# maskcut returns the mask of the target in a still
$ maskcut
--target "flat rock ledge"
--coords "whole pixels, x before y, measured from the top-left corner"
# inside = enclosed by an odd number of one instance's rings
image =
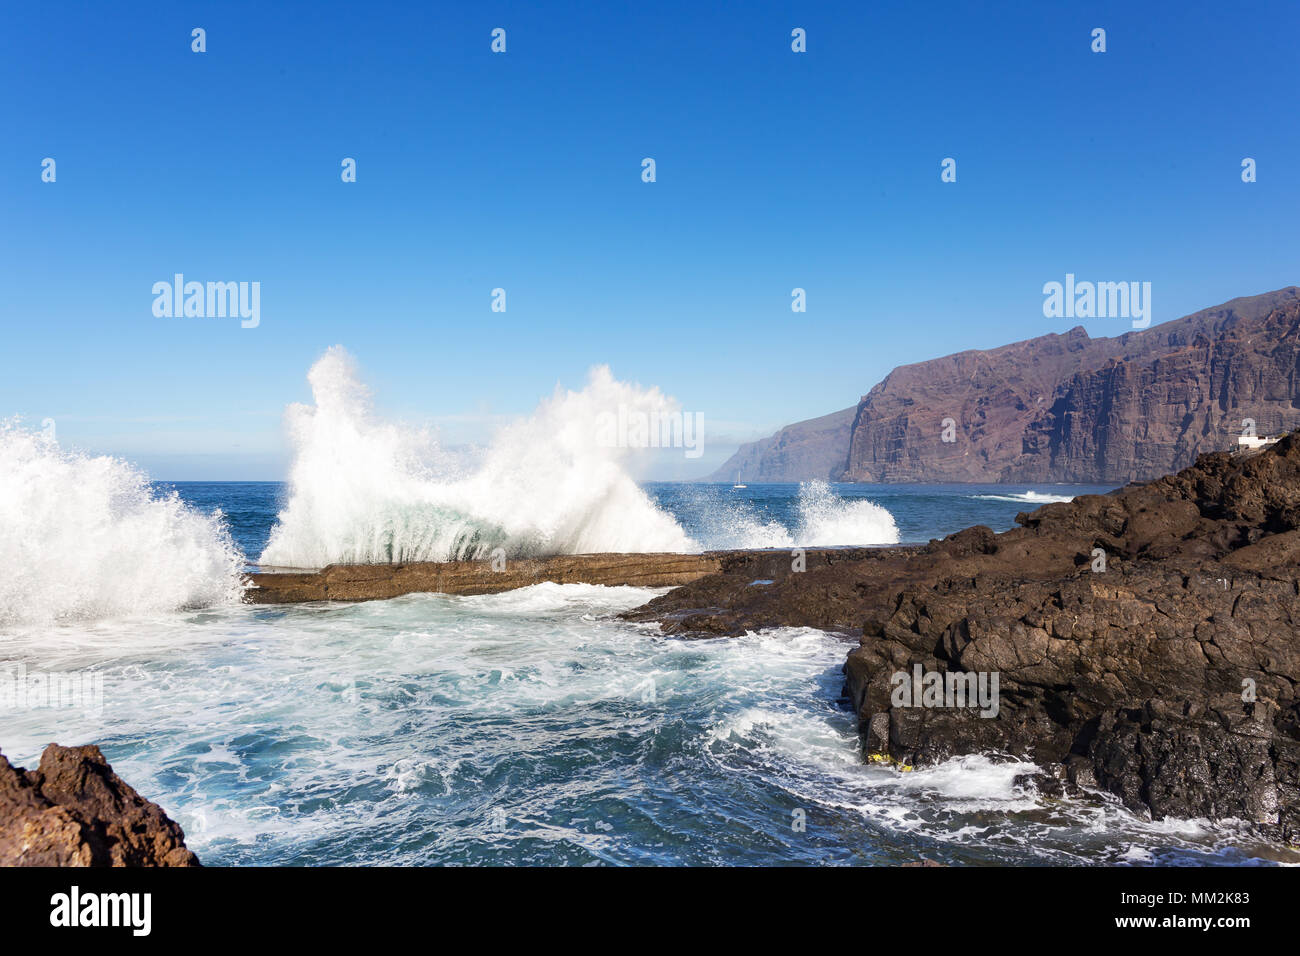
[[[718,551],[695,554],[671,553],[607,553],[506,560],[499,571],[488,560],[374,565],[330,565],[318,571],[296,572],[265,571],[248,575],[245,603],[274,604],[327,600],[352,601],[386,599],[412,593],[435,593],[474,595],[497,593],[546,582],[645,587],[676,587],[715,573],[734,573],[747,568],[755,574],[776,573],[793,563],[790,551]],[[810,566],[864,555],[872,549],[856,548],[848,549],[808,549],[803,553]]]
[[[777,567],[771,583],[759,588],[737,570],[704,576],[623,615],[633,621],[659,621],[662,631],[690,638],[735,634],[764,627],[809,625],[859,638],[844,667],[846,697],[857,716],[865,760],[916,766],[970,753],[1030,759],[1046,770],[1036,781],[1047,794],[1092,789],[1112,793],[1132,810],[1154,817],[1240,819],[1255,825],[1265,838],[1296,845],[1300,832],[1300,432],[1254,455],[1211,453],[1180,473],[1104,495],[1085,496],[1017,515],[1018,528],[999,534],[978,526],[920,548],[888,549],[796,573]],[[999,707],[991,717],[978,708],[910,701],[894,692],[917,665],[945,680],[997,674]]]
[[[46,748],[36,771],[15,767],[0,753],[0,866],[200,866],[197,856],[185,847],[183,830],[158,806],[144,798],[116,775],[97,746],[65,747],[53,743]]]

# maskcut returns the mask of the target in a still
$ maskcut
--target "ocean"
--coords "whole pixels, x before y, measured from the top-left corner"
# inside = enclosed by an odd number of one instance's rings
[[[885,485],[826,483],[811,494],[798,483],[754,484],[741,489],[724,484],[645,482],[641,486],[658,506],[673,516],[682,528],[705,548],[776,547],[817,544],[850,544],[862,539],[878,543],[923,543],[980,523],[1001,532],[1014,524],[1015,515],[1054,501],[1067,501],[1079,494],[1103,494],[1113,489],[1106,485]],[[278,511],[288,503],[288,486],[283,482],[153,482],[154,489],[162,494],[175,490],[184,501],[204,513],[219,509],[241,554],[257,557],[266,549]],[[805,537],[798,537],[801,526],[820,521],[828,525]],[[854,504],[869,506],[856,528]],[[890,516],[884,519],[872,505],[881,507]],[[890,518],[897,530],[896,536],[886,527]]]
[[[383,864],[878,864],[928,859],[948,863],[1253,863],[1278,857],[1231,822],[1141,819],[1104,793],[1061,801],[1022,782],[1030,766],[980,754],[909,772],[863,763],[853,716],[841,699],[845,638],[811,629],[770,629],[733,638],[682,640],[616,617],[662,592],[640,588],[545,584],[490,596],[410,595],[387,601],[260,606],[240,603],[241,575],[249,568],[487,557],[499,547],[509,555],[887,544],[926,541],[980,522],[1002,531],[1020,511],[1101,488],[1058,486],[938,486],[641,484],[631,478],[637,451],[592,440],[609,408],[664,410],[664,396],[596,373],[583,391],[558,391],[479,450],[443,450],[433,432],[376,416],[344,352],[332,349],[310,371],[314,404],[290,406],[285,417],[293,459],[287,483],[159,483],[128,462],[63,447],[44,433],[0,422],[0,747],[12,763],[31,767],[47,743],[98,744],[121,777],[176,818],[202,862],[220,865]],[[39,690],[57,684],[71,690],[43,700]]]
[[[219,865],[635,864],[866,865],[928,859],[948,863],[1257,863],[1275,855],[1232,824],[1143,820],[1103,794],[1072,800],[1049,799],[1017,780],[1030,766],[976,755],[908,773],[863,764],[852,716],[840,698],[846,641],[812,629],[775,629],[733,638],[690,641],[661,637],[653,627],[621,623],[614,615],[662,592],[637,588],[547,584],[489,597],[418,595],[353,605],[245,606],[199,589],[191,607],[169,606],[131,566],[137,560],[210,573],[216,562],[202,550],[204,535],[228,530],[236,564],[249,567],[265,549],[291,491],[280,483],[152,483],[132,489],[130,477],[101,468],[80,478],[107,481],[116,516],[108,529],[52,526],[44,545],[94,551],[101,529],[112,533],[123,564],[101,559],[79,569],[110,580],[63,581],[85,605],[54,616],[0,591],[0,673],[94,673],[102,678],[102,701],[5,712],[0,746],[13,763],[32,766],[46,743],[98,743],[121,776],[177,818],[202,861]],[[1020,510],[1100,489],[1056,486],[826,486],[649,484],[643,491],[688,534],[707,547],[789,542],[865,531],[920,542],[978,522],[1004,530]],[[102,501],[67,500],[75,519],[104,510]]]

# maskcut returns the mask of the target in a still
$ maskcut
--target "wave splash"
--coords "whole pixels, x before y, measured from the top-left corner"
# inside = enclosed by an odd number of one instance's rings
[[[826,481],[816,480],[800,484],[793,529],[774,519],[761,514],[744,500],[728,505],[707,507],[700,520],[704,528],[704,536],[711,548],[779,548],[897,544],[901,539],[894,517],[886,508],[865,499],[846,499],[838,496]]]
[[[0,568],[0,624],[41,623],[139,615],[237,601],[243,560],[225,527],[221,513],[204,514],[186,505],[174,492],[165,496],[152,489],[147,475],[122,460],[62,449],[54,440],[11,421],[0,422]]]
[[[975,499],[1030,503],[1034,504],[1063,503],[1072,501],[1075,496],[1071,495],[1058,495],[1047,493],[1041,493],[1030,490],[1022,493],[1016,492],[1009,492],[1005,494],[994,494],[972,495]]]
[[[289,406],[288,424],[295,455],[289,482],[289,497],[260,559],[263,565],[311,568],[334,563],[388,563],[484,559],[499,547],[511,558],[563,553],[700,550],[698,544],[636,484],[621,466],[630,449],[603,446],[598,440],[602,414],[621,406],[643,413],[673,414],[677,404],[658,391],[617,382],[605,366],[593,370],[586,388],[576,392],[559,389],[529,417],[503,427],[475,464],[443,451],[429,432],[375,420],[367,389],[359,382],[351,357],[335,345],[308,372],[315,404]]]
[[[852,500],[839,498],[825,480],[801,484],[799,502],[800,523],[794,544],[801,546],[819,546],[885,544],[899,543],[900,537],[894,518],[886,508],[867,500]]]
[[[370,564],[486,559],[499,547],[510,557],[606,552],[696,552],[709,548],[748,548],[895,543],[899,535],[891,515],[873,502],[840,500],[824,481],[801,487],[798,527],[792,531],[751,511],[717,507],[703,518],[704,533],[697,540],[624,470],[632,451],[600,441],[602,418],[617,408],[663,418],[678,413],[677,403],[659,391],[617,381],[607,367],[596,367],[581,391],[558,389],[529,416],[503,427],[474,462],[441,448],[430,431],[379,421],[348,352],[335,345],[314,364],[308,375],[315,404],[289,406],[287,420],[294,457],[287,500],[259,562],[264,566],[314,568],[334,563]]]

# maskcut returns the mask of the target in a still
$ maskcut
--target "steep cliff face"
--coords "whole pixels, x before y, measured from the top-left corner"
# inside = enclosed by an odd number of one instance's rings
[[[1188,465],[1198,454],[1232,446],[1243,429],[1243,419],[1253,419],[1260,433],[1285,431],[1300,425],[1300,289],[1293,288],[1237,300],[1159,326],[1110,338],[1091,339],[1081,327],[1061,335],[1048,335],[987,351],[970,351],[896,369],[860,401],[852,428],[843,480],[870,482],[1120,482],[1152,478]]]
[[[823,479],[868,482],[1052,482],[1115,483],[1152,478],[1188,465],[1198,454],[1232,446],[1243,429],[1243,419],[1253,419],[1260,434],[1282,432],[1300,426],[1300,289],[1292,287],[1239,299],[1161,325],[1108,338],[1091,338],[1082,327],[985,351],[968,351],[895,369],[853,408],[789,426],[772,436],[743,446],[706,481],[780,481]]]
[[[787,426],[772,436],[742,445],[730,459],[705,480],[721,482],[750,481],[779,482],[796,482],[815,479],[838,479],[846,464],[851,429],[857,410],[855,406],[825,416]]]

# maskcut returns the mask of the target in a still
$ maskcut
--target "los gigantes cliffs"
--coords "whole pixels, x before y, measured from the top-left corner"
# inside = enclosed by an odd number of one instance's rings
[[[1190,465],[1197,455],[1230,447],[1243,432],[1243,419],[1253,419],[1261,436],[1300,428],[1300,289],[1293,287],[1237,299],[1167,323],[1113,337],[1091,338],[1081,326],[988,350],[972,350],[896,368],[853,408],[788,426],[771,437],[742,446],[709,480],[786,481],[825,479],[859,482],[1052,482],[1117,483],[1155,478]],[[945,419],[952,419],[948,441],[944,441]]]
[[[795,482],[813,479],[838,479],[844,470],[857,407],[853,406],[828,415],[784,427],[772,436],[742,445],[732,457],[706,480],[731,482],[739,479],[774,482]]]

